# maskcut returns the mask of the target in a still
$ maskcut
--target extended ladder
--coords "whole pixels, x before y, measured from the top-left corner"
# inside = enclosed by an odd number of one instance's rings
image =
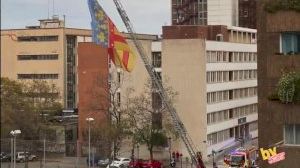
[[[176,130],[180,136],[185,145],[190,156],[193,162],[199,164],[197,157],[196,148],[193,143],[191,138],[186,130],[177,113],[175,109],[172,105],[170,101],[170,99],[166,93],[161,82],[160,83],[159,77],[155,71],[155,70],[146,54],[144,49],[140,41],[137,40],[136,34],[130,21],[120,1],[121,0],[113,0],[122,19],[127,29],[129,34],[133,41],[142,59],[146,69],[149,74],[151,79],[154,83],[157,90],[164,104],[167,108],[173,120],[175,127]]]

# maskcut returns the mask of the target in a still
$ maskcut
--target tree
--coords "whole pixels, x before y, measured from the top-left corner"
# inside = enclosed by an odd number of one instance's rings
[[[120,106],[120,99],[121,99],[119,91],[122,85],[126,80],[126,78],[121,78],[121,72],[115,73],[112,72],[111,74],[117,74],[117,76],[112,76],[112,78],[116,77],[117,79],[112,79],[108,82],[107,79],[103,79],[100,75],[95,78],[93,82],[93,85],[89,91],[93,98],[89,105],[89,111],[95,111],[104,112],[105,118],[100,125],[94,125],[91,133],[92,139],[92,143],[101,143],[101,142],[106,144],[110,143],[109,147],[112,146],[112,157],[115,158],[118,154],[122,144],[122,140],[129,135],[128,128],[129,130],[129,125],[126,117],[125,117],[127,106]],[[127,89],[129,93],[132,89]],[[87,131],[85,129],[85,134]],[[109,86],[106,85],[109,83]],[[101,148],[100,146],[97,147]]]
[[[25,83],[24,82],[25,86],[23,90],[24,93],[28,99],[34,106],[38,114],[45,115],[53,116],[59,114],[62,110],[62,106],[60,101],[61,99],[59,90],[55,84],[47,82],[48,81],[42,80],[32,80],[34,81],[29,81]]]
[[[30,82],[26,83],[18,81],[11,80],[7,78],[1,78],[1,137],[9,137],[9,132],[14,129],[21,129],[23,134],[19,135],[26,139],[39,139],[39,132],[42,130],[43,126],[40,118],[40,114],[48,110],[53,111],[53,109],[57,110],[62,109],[58,98],[48,93],[51,93],[51,88],[57,88],[54,86],[50,87],[50,85],[44,82]],[[40,85],[36,85],[36,83],[43,83]],[[48,101],[49,98],[52,101]]]
[[[177,138],[176,132],[170,116],[166,108],[163,104],[158,92],[152,85],[150,81],[146,83],[144,90],[146,91],[131,99],[129,104],[128,117],[130,120],[130,124],[132,128],[133,139],[135,143],[145,144],[148,148],[151,160],[153,160],[153,148],[156,146],[164,146],[167,144],[168,136],[174,136],[172,137]],[[174,103],[177,93],[173,91],[172,87],[164,87],[166,92],[170,99],[171,103]]]

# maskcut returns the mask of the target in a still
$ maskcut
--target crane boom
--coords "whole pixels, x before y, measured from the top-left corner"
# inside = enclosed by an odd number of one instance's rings
[[[132,39],[135,46],[138,52],[142,59],[146,69],[158,92],[164,104],[168,110],[171,116],[175,126],[176,131],[177,131],[185,145],[190,156],[193,162],[199,164],[199,160],[197,158],[196,147],[193,142],[185,127],[181,121],[176,110],[171,103],[169,97],[166,93],[164,88],[155,70],[146,54],[144,49],[140,41],[137,40],[136,34],[130,21],[128,16],[121,3],[120,0],[113,0],[115,4],[119,14],[125,25],[129,34]]]

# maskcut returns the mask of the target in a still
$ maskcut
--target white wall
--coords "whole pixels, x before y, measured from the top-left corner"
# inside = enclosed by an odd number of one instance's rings
[[[234,26],[238,25],[238,5],[237,0],[207,0],[207,4],[208,20],[208,25],[221,25]]]

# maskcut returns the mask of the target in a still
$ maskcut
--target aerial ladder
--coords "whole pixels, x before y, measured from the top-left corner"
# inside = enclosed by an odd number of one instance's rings
[[[124,23],[131,38],[138,52],[142,59],[146,69],[150,76],[150,77],[154,84],[164,104],[168,110],[172,119],[174,123],[175,128],[179,135],[180,135],[181,139],[185,145],[193,163],[194,163],[201,168],[204,167],[204,166],[201,155],[198,151],[192,140],[185,127],[181,121],[176,110],[171,103],[170,100],[169,96],[167,95],[165,90],[161,82],[159,77],[146,54],[144,49],[140,41],[137,40],[136,34],[130,21],[128,16],[121,3],[120,0],[113,0],[115,4],[119,14]]]

